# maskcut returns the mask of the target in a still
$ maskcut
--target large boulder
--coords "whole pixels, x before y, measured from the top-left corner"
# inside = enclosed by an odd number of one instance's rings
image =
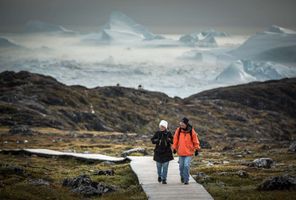
[[[73,178],[68,178],[64,179],[63,184],[63,186],[71,187],[73,192],[81,194],[87,197],[98,195],[101,195],[109,192],[114,191],[114,188],[105,185],[101,183],[99,183],[92,181],[90,177],[87,175],[80,175],[80,176]]]
[[[282,175],[284,176],[277,176],[269,178],[263,181],[258,187],[259,190],[282,190],[291,189],[295,190],[296,188],[296,177],[287,175]]]
[[[257,159],[256,159],[250,163],[249,164],[250,167],[265,168],[271,168],[271,166],[272,166],[276,163],[270,158],[259,158]]]

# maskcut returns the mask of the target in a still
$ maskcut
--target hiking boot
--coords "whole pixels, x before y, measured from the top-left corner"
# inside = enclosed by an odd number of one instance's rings
[[[162,181],[161,177],[158,177],[158,182],[160,183]]]
[[[188,182],[184,182],[184,185],[188,185],[189,183]]]
[[[167,184],[166,180],[162,180],[162,184]]]
[[[184,183],[184,179],[185,178],[181,177],[181,183]]]

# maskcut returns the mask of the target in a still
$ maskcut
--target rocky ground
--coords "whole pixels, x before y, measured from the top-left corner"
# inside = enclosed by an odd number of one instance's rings
[[[0,195],[1,199],[22,199],[21,195],[30,199],[43,199],[47,197],[51,199],[82,199],[86,198],[97,199],[143,199],[147,199],[130,168],[128,163],[117,164],[108,162],[84,162],[77,160],[52,157],[48,158],[18,154],[6,154],[2,152],[0,161],[1,169]],[[232,146],[225,144],[213,144],[212,149],[203,149],[199,156],[193,159],[191,173],[195,179],[205,187],[215,199],[293,199],[296,194],[295,186],[296,168],[296,162],[295,145],[254,141],[241,141]],[[153,146],[150,142],[148,137],[142,137],[136,134],[131,134],[115,132],[103,132],[89,131],[77,132],[52,129],[32,129],[32,135],[11,135],[8,129],[1,128],[1,149],[30,148],[45,148],[72,152],[87,153],[100,153],[115,156],[120,156],[129,149],[137,147],[145,148],[145,151],[137,151],[130,155],[153,155]],[[271,182],[263,182],[273,178],[277,178]],[[38,191],[43,190],[42,196]],[[100,193],[106,189],[106,193]]]
[[[168,119],[171,131],[175,129],[181,117],[187,116],[199,134],[203,149],[200,155],[193,160],[191,173],[197,181],[204,185],[215,199],[295,199],[296,156],[295,152],[296,120],[295,108],[296,102],[296,79],[288,79],[223,88],[208,91],[183,99],[169,97],[162,93],[118,87],[101,87],[90,89],[79,86],[67,86],[58,82],[53,78],[25,72],[2,72],[0,76],[0,123],[1,149],[30,148],[44,148],[63,151],[86,153],[99,153],[115,156],[121,156],[131,152],[127,150],[139,147],[133,155],[153,155],[153,146],[149,139],[157,128],[160,119]],[[127,163],[85,163],[77,160],[57,158],[46,158],[21,154],[5,154],[3,151],[0,155],[0,199],[75,199],[95,198],[112,199],[146,199],[145,195]]]
[[[296,115],[294,107],[296,106],[296,79],[283,79],[283,80],[249,84],[212,90],[191,96],[185,99],[171,98],[162,93],[119,87],[99,87],[90,89],[80,86],[67,86],[50,77],[24,72],[2,72],[0,76],[0,125],[7,127],[18,125],[29,125],[33,127],[50,127],[65,130],[83,130],[131,132],[147,135],[154,131],[161,118],[170,121],[169,127],[173,130],[178,126],[178,122],[183,116],[187,116],[202,138],[214,141],[232,140],[233,138],[283,140],[294,140],[296,132]]]
[[[87,162],[68,158],[46,157],[40,157],[35,155],[1,152],[0,157],[0,199],[99,199],[138,199],[146,199],[146,197],[137,181],[135,174],[133,174],[128,162],[123,163],[101,162]],[[32,135],[11,135],[6,129],[1,129],[1,149],[32,148],[44,148],[53,149],[71,152],[88,153],[102,153],[108,155],[114,155],[118,156],[123,152],[130,149],[133,145],[126,141],[122,143],[120,137],[121,133],[89,132],[84,133],[63,131],[52,129],[47,130],[43,129],[38,130],[34,129]],[[112,139],[115,134],[117,139]],[[138,146],[144,146],[141,142]]]

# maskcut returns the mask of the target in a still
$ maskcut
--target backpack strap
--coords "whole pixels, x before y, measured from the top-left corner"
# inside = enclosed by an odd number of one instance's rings
[[[180,126],[179,128],[178,135],[178,142],[179,142],[181,130]],[[192,132],[192,128],[191,126],[190,132],[191,140],[193,144]]]

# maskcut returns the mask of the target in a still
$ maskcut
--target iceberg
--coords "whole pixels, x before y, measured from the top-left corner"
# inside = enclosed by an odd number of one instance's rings
[[[214,37],[228,37],[229,35],[228,33],[224,32],[220,32],[213,29],[209,29],[209,30],[202,31],[201,34],[205,36],[208,35],[210,35]]]
[[[278,79],[295,77],[296,75],[296,70],[294,67],[290,67],[280,64],[272,62],[268,62],[260,61],[261,62],[256,61],[246,60],[241,61],[243,62],[244,70],[249,74],[255,77],[259,81],[274,80],[278,80]]]
[[[24,31],[27,33],[58,33],[71,34],[75,34],[75,32],[71,30],[67,29],[60,25],[57,25],[41,21],[37,20],[32,20],[28,22],[27,22],[25,26]]]
[[[201,47],[218,47],[217,42],[215,38],[215,36],[210,33],[204,34],[206,33],[192,33],[190,34],[182,35],[179,39],[180,42],[188,46],[192,46],[192,47],[196,46]]]
[[[163,36],[154,34],[151,32],[145,27],[139,24],[124,14],[120,12],[112,12],[108,23],[104,25],[102,29],[99,33],[95,33],[88,35],[83,39],[84,41],[105,42],[124,42],[150,40],[157,40],[164,39],[164,37]]]
[[[204,38],[202,38],[197,42],[197,46],[202,47],[216,47],[218,46],[215,37],[210,34],[206,35],[205,34]]]
[[[239,60],[232,63],[220,74],[215,78],[216,81],[220,83],[233,84],[238,84],[245,83],[249,82],[256,81],[256,78],[246,72],[245,73],[243,62],[240,60]]]
[[[272,26],[268,28],[266,32],[273,33],[277,33],[292,34],[296,34],[296,32],[292,30],[281,27],[276,25],[272,25]]]
[[[296,33],[293,31],[279,27],[275,25],[271,27],[266,31],[262,32],[252,36],[244,43],[236,49],[229,52],[233,56],[238,59],[248,59],[265,61],[284,62],[296,62],[296,57],[294,53],[296,52]]]
[[[275,80],[294,77],[296,76],[296,70],[294,67],[290,67],[280,64],[272,62],[257,61],[245,60],[238,60],[232,63],[215,78],[216,81],[220,83],[225,83],[229,84],[230,83],[234,84],[245,83],[255,81],[260,81]]]
[[[0,36],[0,48],[11,48],[11,47],[13,48],[18,47],[22,47],[11,40],[7,38],[3,37]]]

